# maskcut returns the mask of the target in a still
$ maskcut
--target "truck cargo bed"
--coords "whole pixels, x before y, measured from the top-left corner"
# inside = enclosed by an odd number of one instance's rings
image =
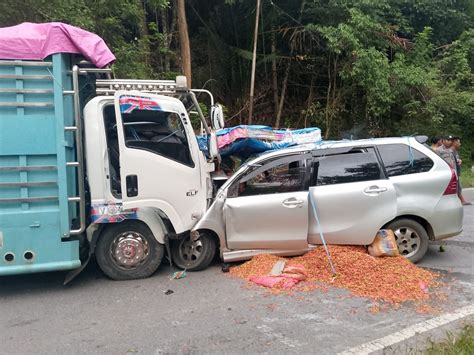
[[[74,126],[74,115],[70,66],[70,54],[56,54],[43,61],[0,61],[0,275],[70,269],[80,266],[78,241],[69,240],[72,220],[76,219],[77,211],[75,202],[68,200],[77,194],[76,179],[75,148],[73,132],[69,127]]]

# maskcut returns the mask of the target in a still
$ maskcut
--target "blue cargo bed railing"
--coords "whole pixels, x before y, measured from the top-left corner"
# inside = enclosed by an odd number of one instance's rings
[[[78,181],[83,175],[81,159],[77,148],[81,149],[80,120],[78,125],[75,119],[81,116],[74,114],[74,95],[79,89],[74,84],[70,69],[70,55],[57,54],[44,61],[0,61],[0,275],[66,269],[70,269],[80,266],[78,241],[69,240],[72,221],[81,216],[81,228],[84,221],[84,193],[78,195],[83,185],[82,181]],[[79,211],[75,204],[79,202]]]

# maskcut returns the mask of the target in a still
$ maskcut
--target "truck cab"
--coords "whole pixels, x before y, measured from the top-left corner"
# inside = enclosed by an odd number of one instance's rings
[[[99,69],[80,64],[73,55],[55,54],[45,61],[0,61],[0,124],[2,128],[0,144],[0,275],[46,271],[75,269],[86,263],[80,256],[81,249],[88,249],[85,259],[94,253],[100,267],[109,278],[121,280],[148,277],[160,266],[166,248],[180,267],[206,267],[214,255],[203,251],[215,249],[216,241],[208,236],[192,239],[189,232],[209,206],[213,191],[211,178],[218,156],[214,134],[207,122],[214,120],[204,118],[195,93],[208,95],[211,113],[222,116],[222,110],[215,104],[211,93],[205,90],[189,90],[183,78],[175,80],[119,80],[110,78],[110,69]],[[205,134],[209,143],[206,155],[199,147],[195,133]],[[32,68],[36,69],[35,75],[26,75]],[[198,120],[192,119],[191,114],[197,115]]]

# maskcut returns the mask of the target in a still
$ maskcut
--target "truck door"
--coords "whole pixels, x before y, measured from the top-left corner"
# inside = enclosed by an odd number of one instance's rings
[[[137,92],[117,91],[114,100],[117,125],[121,183],[123,209],[152,207],[162,211],[169,217],[177,233],[189,230],[206,208],[206,193],[204,184],[202,180],[199,151],[189,118],[183,104],[177,99],[164,96]]]

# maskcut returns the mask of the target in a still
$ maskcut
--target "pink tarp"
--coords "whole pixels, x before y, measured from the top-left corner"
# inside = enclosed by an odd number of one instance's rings
[[[0,59],[42,60],[52,54],[59,53],[76,53],[81,54],[99,68],[103,68],[114,61],[115,57],[102,39],[97,35],[73,26],[57,22],[39,24],[31,23],[23,23],[15,26],[0,28]]]

